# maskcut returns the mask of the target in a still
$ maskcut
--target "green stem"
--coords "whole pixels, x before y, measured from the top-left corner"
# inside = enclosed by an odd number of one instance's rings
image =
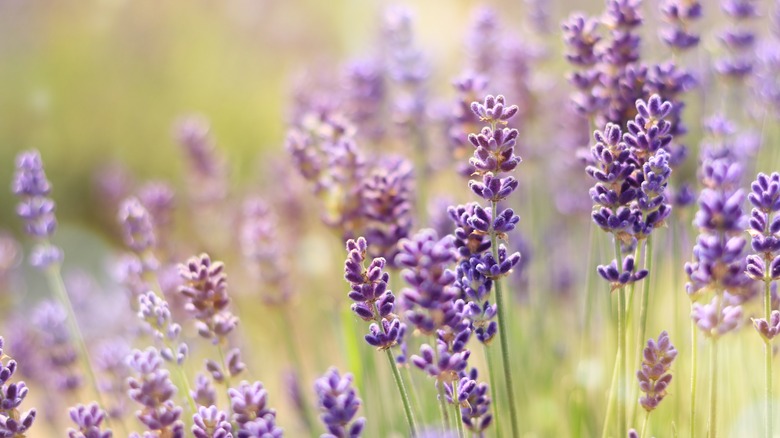
[[[766,395],[766,434],[767,438],[773,437],[772,416],[773,411],[772,404],[772,343],[766,340],[765,353]],[[771,305],[771,280],[765,278],[765,291],[764,302],[766,321],[770,322],[772,308]],[[769,270],[769,263],[767,263],[766,269]]]
[[[293,337],[293,326],[289,313],[289,307],[285,305],[280,311],[283,324],[282,330],[290,361],[291,359],[295,371],[302,375],[303,373],[303,363]],[[301,416],[307,430],[311,433],[313,432],[313,423],[307,399],[302,393],[301,395]]]
[[[644,438],[646,435],[646,431],[649,420],[650,412],[652,411],[646,411],[646,414],[643,423],[641,431],[640,438]]]
[[[60,303],[65,309],[67,313],[67,322],[71,336],[78,346],[80,360],[84,366],[87,376],[100,404],[104,409],[108,407],[100,390],[94,369],[91,363],[88,349],[84,338],[78,324],[74,309],[68,295],[66,287],[62,278],[60,264],[53,264],[45,270],[45,275],[50,288]],[[108,416],[106,416],[107,427],[111,426]]]
[[[416,434],[416,428],[411,406],[407,392],[394,358],[389,348],[385,352],[397,387],[401,397],[407,421],[410,431],[410,436],[414,437]]]
[[[617,377],[619,370],[619,350],[616,355],[613,367],[613,371],[610,385],[609,394],[603,426],[602,431],[602,438],[607,438],[610,424],[612,420],[616,395]]]
[[[497,392],[497,386],[498,382],[495,376],[495,366],[488,344],[483,344],[483,349],[485,356],[488,369],[490,383],[490,387],[493,409],[493,423],[495,424],[494,428],[496,433],[497,438],[501,438],[501,423],[499,415],[499,402]]]
[[[230,371],[227,364],[224,353],[223,348],[223,343],[221,339],[217,344],[217,348],[218,352],[223,373],[223,378],[226,392],[227,396],[227,400],[230,400],[229,391],[231,387],[230,376]],[[233,415],[232,406],[229,402],[230,415],[231,419]]]
[[[439,402],[439,406],[440,412],[443,428],[445,431],[450,429],[450,424],[449,415],[446,408],[446,401],[443,387],[437,379],[435,382],[435,386],[437,390],[437,397]],[[439,354],[437,346],[435,337],[431,336],[430,340],[433,346],[434,354],[436,363],[440,362],[439,361]]]
[[[457,400],[458,388],[458,382],[457,379],[454,383],[453,398],[453,404],[456,414],[455,416],[456,426],[458,433],[459,438],[465,438],[465,434],[462,419],[462,415],[459,401]]]
[[[424,412],[421,407],[413,379],[408,366],[401,366],[402,374],[402,379],[409,395],[411,402],[414,416],[424,417]],[[425,422],[424,418],[422,421]]]
[[[638,346],[639,352],[637,362],[637,369],[641,361],[643,347],[646,340],[646,332],[648,311],[649,307],[650,282],[650,274],[644,280],[642,292],[642,298],[640,310],[640,320]],[[645,253],[643,264],[645,269],[649,272],[652,272],[652,266],[653,244],[652,235],[649,235],[646,240]],[[632,417],[632,424],[635,424],[638,409],[634,405]]]
[[[718,341],[714,336],[712,339],[712,347],[710,353],[710,377],[711,381],[710,390],[710,406],[709,429],[709,438],[717,438],[717,415],[718,387],[717,383],[718,375],[718,359],[717,361]]]
[[[617,289],[618,297],[618,356],[619,364],[618,369],[617,410],[618,436],[626,436],[627,432],[626,427],[626,408],[625,397],[627,393],[626,389],[626,361],[627,357],[626,344],[626,305],[625,288],[621,287]],[[622,269],[622,251],[618,237],[614,237],[614,248],[619,273]]]
[[[691,319],[691,336],[692,342],[691,365],[691,388],[690,429],[692,438],[696,437],[696,411],[697,389],[698,350],[697,339],[697,327],[694,321]]]
[[[500,342],[502,363],[503,370],[508,399],[513,438],[520,436],[518,423],[517,412],[514,395],[514,389],[509,358],[508,335],[506,320],[506,304],[504,301],[502,286],[500,279],[496,278],[494,284],[496,296],[497,316],[499,329],[497,334]],[[492,253],[497,263],[499,261],[497,241],[497,235],[491,223],[490,231],[491,245]],[[497,216],[497,202],[492,201],[492,219],[494,220]]]

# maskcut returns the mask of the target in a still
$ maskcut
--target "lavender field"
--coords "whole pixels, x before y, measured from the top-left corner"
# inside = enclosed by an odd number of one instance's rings
[[[415,437],[420,438],[513,437],[780,437],[779,359],[780,312],[780,0],[525,0],[463,1],[173,0],[168,2],[0,0],[0,186],[0,300],[0,437],[143,438]]]

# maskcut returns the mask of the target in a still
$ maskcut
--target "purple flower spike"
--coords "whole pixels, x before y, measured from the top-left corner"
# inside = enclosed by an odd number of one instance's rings
[[[172,399],[176,392],[176,386],[171,382],[168,371],[162,368],[162,358],[157,350],[151,347],[144,351],[136,350],[128,357],[128,367],[134,371],[135,376],[128,379],[128,394],[130,398],[141,405],[142,409],[136,412],[136,417],[151,431],[158,431],[162,433],[170,433],[183,427],[182,423],[179,419],[183,408],[175,405]]]
[[[113,435],[110,430],[104,431],[101,430],[101,424],[105,418],[105,414],[95,402],[87,406],[79,405],[69,410],[69,416],[78,429],[68,429],[68,438],[111,438]]]
[[[47,240],[54,234],[57,224],[55,214],[55,203],[49,196],[51,189],[50,184],[46,177],[40,155],[35,149],[18,154],[16,160],[16,169],[12,186],[12,192],[20,198],[17,207],[17,213],[25,224],[25,231],[31,236],[39,240],[31,255],[31,264],[35,267],[43,269],[51,265],[62,262],[62,251]]]
[[[27,431],[31,428],[36,416],[36,410],[32,409],[23,413],[18,409],[28,394],[28,389],[24,382],[9,383],[9,381],[14,375],[18,368],[15,360],[9,358],[3,351],[4,343],[4,339],[0,336],[0,436],[17,437],[23,437]]]
[[[698,45],[700,38],[699,36],[690,32],[690,23],[700,19],[702,14],[702,9],[700,1],[672,0],[666,0],[662,6],[662,11],[664,18],[670,25],[660,31],[661,39],[668,45],[674,49],[679,50],[686,50]]]
[[[482,121],[491,124],[507,124],[509,119],[515,116],[519,109],[516,105],[506,106],[505,98],[501,95],[496,96],[488,95],[483,102],[472,102],[471,107],[474,114]]]
[[[213,405],[208,407],[200,406],[197,413],[193,415],[193,420],[192,433],[195,438],[232,438],[232,425],[228,419],[227,414],[219,410]]]
[[[276,411],[267,406],[267,401],[268,397],[265,388],[261,382],[255,382],[251,384],[246,381],[242,381],[237,388],[233,388],[229,389],[228,393],[231,405],[234,415],[233,421],[239,424],[239,429],[243,428],[245,424],[260,418],[270,422],[275,422],[276,415]]]
[[[346,246],[348,253],[345,263],[344,276],[351,288],[348,297],[355,302],[350,309],[365,321],[375,321],[369,328],[370,333],[365,336],[365,341],[381,350],[385,350],[397,344],[400,332],[400,320],[394,316],[395,304],[395,295],[388,289],[389,274],[384,271],[385,263],[385,258],[376,258],[372,260],[368,267],[365,267],[366,254],[369,249],[366,239],[361,237],[356,240],[349,239]]]
[[[671,343],[667,331],[662,331],[657,340],[649,339],[647,345],[643,351],[643,358],[640,370],[637,371],[637,378],[639,382],[640,389],[644,394],[639,400],[640,405],[648,412],[654,410],[666,395],[666,390],[673,377],[669,372],[672,363],[677,355],[677,351]]]
[[[132,250],[138,254],[142,254],[153,249],[156,243],[156,239],[152,217],[142,203],[134,196],[123,201],[120,205],[118,215],[118,220],[121,226],[126,245]]]
[[[488,384],[484,382],[478,382],[478,374],[476,368],[472,368],[468,373],[461,373],[461,379],[465,378],[475,383],[475,386],[470,391],[466,399],[461,401],[460,406],[463,424],[469,430],[473,433],[480,435],[489,427],[492,422],[492,416],[490,412],[491,399]]]
[[[178,291],[187,298],[186,308],[198,321],[197,328],[200,335],[216,344],[222,342],[235,328],[238,324],[238,319],[228,309],[230,298],[227,292],[227,277],[224,271],[224,265],[220,262],[212,262],[208,254],[201,254],[200,256],[191,258],[184,264],[179,265],[179,274],[184,283]]]
[[[361,403],[352,385],[353,378],[351,374],[340,375],[337,369],[331,367],[323,377],[319,378],[315,383],[315,388],[319,401],[319,408],[322,413],[320,417],[329,432],[322,437],[345,438],[360,438],[365,424],[365,418],[354,420]]]

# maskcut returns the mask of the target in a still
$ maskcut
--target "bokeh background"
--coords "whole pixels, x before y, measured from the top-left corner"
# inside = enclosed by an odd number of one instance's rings
[[[351,58],[373,54],[381,38],[380,25],[384,8],[393,2],[370,0],[303,0],[147,1],[113,0],[87,1],[1,0],[0,15],[0,187],[10,187],[17,152],[37,148],[45,161],[60,224],[55,241],[65,249],[65,271],[88,274],[97,298],[86,298],[83,305],[96,315],[85,323],[88,333],[96,338],[115,316],[128,311],[109,268],[122,246],[113,208],[101,190],[107,181],[134,187],[146,180],[164,180],[182,193],[188,191],[187,164],[173,134],[174,123],[183,115],[198,114],[208,119],[220,153],[227,159],[230,190],[237,194],[284,194],[287,189],[267,163],[290,161],[283,147],[293,96],[314,72],[338,77],[340,64]],[[600,430],[614,352],[607,293],[586,294],[594,266],[611,259],[607,237],[591,229],[588,215],[561,214],[549,193],[555,185],[579,187],[586,204],[590,203],[583,180],[555,181],[554,154],[564,153],[553,145],[555,120],[566,115],[560,108],[568,90],[559,23],[575,9],[594,14],[603,9],[601,0],[559,0],[546,2],[548,29],[532,26],[533,0],[483,2],[428,0],[408,3],[415,14],[415,33],[432,66],[429,84],[431,99],[451,104],[455,94],[451,84],[469,56],[463,39],[476,7],[487,4],[498,10],[503,27],[517,33],[536,56],[528,79],[538,114],[519,153],[524,156],[520,232],[529,252],[512,313],[513,358],[520,381],[524,429],[529,437],[596,436]],[[344,253],[339,238],[318,221],[320,206],[309,196],[299,219],[306,226],[293,253],[297,295],[292,308],[295,341],[303,355],[302,385],[307,392],[313,380],[331,364],[350,371],[367,384],[364,413],[369,419],[368,436],[401,436],[402,417],[387,370],[364,367],[366,355],[372,354],[361,341],[363,327],[347,312],[346,286],[341,277]],[[661,257],[653,276],[657,298],[648,334],[667,329],[681,352],[676,368],[675,386],[649,428],[657,436],[673,436],[687,426],[690,333],[682,263],[689,258],[694,234],[689,210],[679,220],[683,227],[662,231],[658,246],[674,256]],[[231,281],[235,280],[237,314],[242,318],[242,344],[248,353],[249,376],[265,381],[288,436],[303,436],[282,378],[288,364],[278,335],[283,326],[272,307],[263,306],[235,253],[225,251],[214,256],[226,262]],[[683,60],[697,70],[704,86],[686,96],[692,158],[678,171],[680,179],[696,175],[696,144],[701,140],[701,119],[724,107],[756,132],[765,146],[754,169],[768,171],[778,169],[776,146],[780,131],[774,118],[725,105],[724,86],[711,78],[710,63],[719,51],[714,30],[726,20],[715,6],[705,2],[708,11],[699,27],[703,46]],[[723,424],[730,437],[756,436],[761,392],[761,348],[749,325],[724,346]],[[45,283],[23,263],[23,253],[12,261],[19,271],[5,291],[6,322],[46,295]],[[210,249],[200,227],[191,224],[191,209],[178,208],[174,234],[194,253]],[[654,61],[669,55],[656,37],[660,20],[655,1],[646,1],[643,55]],[[432,195],[443,194],[459,201],[471,200],[464,181],[447,174],[422,178]],[[0,190],[0,230],[24,240],[10,190]],[[592,326],[583,332],[584,309],[594,309]],[[755,26],[761,35],[770,34],[768,17]],[[424,419],[435,421],[435,405],[426,403]],[[43,388],[32,385],[31,400],[41,402]],[[58,436],[43,425],[30,436]],[[231,235],[233,223],[213,232]],[[431,383],[416,375],[418,389]],[[759,2],[768,15],[772,1]]]

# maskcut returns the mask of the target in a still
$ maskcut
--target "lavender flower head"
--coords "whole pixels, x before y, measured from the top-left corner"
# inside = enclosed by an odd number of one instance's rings
[[[100,426],[105,418],[105,412],[101,410],[97,403],[94,402],[86,406],[80,405],[69,410],[69,416],[78,429],[68,429],[68,438],[111,438],[113,435],[110,430],[102,431]]]
[[[458,292],[454,285],[455,273],[447,268],[457,259],[453,239],[450,235],[439,239],[434,230],[426,229],[400,242],[400,251],[396,258],[396,263],[404,268],[401,275],[409,286],[401,291],[404,303],[408,308],[406,315],[409,321],[425,334],[434,334],[436,330],[444,326],[457,323],[455,304]]]
[[[194,438],[232,438],[232,426],[228,418],[227,414],[219,410],[213,404],[207,407],[200,406],[197,413],[193,415],[193,425],[191,430]]]
[[[675,51],[684,51],[694,47],[701,41],[699,36],[691,32],[690,27],[693,22],[701,18],[702,14],[702,8],[701,3],[697,0],[665,0],[661,8],[663,16],[668,25],[659,32],[662,40]]]
[[[493,416],[490,412],[491,402],[488,384],[484,382],[478,382],[478,373],[476,368],[472,368],[468,373],[464,372],[461,375],[461,380],[466,379],[471,382],[474,382],[474,386],[470,388],[466,387],[468,394],[466,397],[459,401],[463,423],[466,428],[473,433],[481,437],[484,432],[492,423]],[[459,384],[459,388],[463,388],[465,384]]]
[[[45,352],[45,360],[48,366],[47,377],[52,379],[51,383],[59,390],[72,392],[77,390],[83,385],[83,377],[78,365],[78,358],[74,343],[70,336],[70,332],[67,327],[67,314],[65,310],[59,303],[52,300],[45,300],[35,308],[32,317],[32,322],[38,332],[40,344]]]
[[[183,342],[178,345],[175,351],[167,345],[171,343],[178,341],[181,330],[181,326],[173,321],[170,309],[168,303],[153,292],[149,291],[138,298],[139,306],[138,317],[146,323],[147,327],[157,341],[164,345],[160,353],[165,360],[171,362],[175,361],[178,365],[182,364],[188,353],[187,344]]]
[[[370,333],[364,337],[366,342],[382,350],[390,348],[398,343],[401,330],[400,320],[393,314],[395,303],[395,296],[388,288],[389,274],[384,272],[385,258],[376,258],[372,260],[368,267],[365,267],[366,254],[368,247],[366,240],[361,237],[356,240],[350,239],[347,243],[348,256],[345,262],[344,276],[351,288],[349,298],[356,302],[350,307],[354,313],[366,321],[373,321],[369,328]]]
[[[268,406],[268,396],[266,390],[261,382],[250,383],[246,381],[242,381],[237,388],[231,388],[228,392],[233,413],[233,420],[238,426],[238,437],[271,437],[276,438],[282,436],[282,430],[276,426],[276,411]],[[264,431],[267,435],[259,432]]]
[[[23,437],[32,426],[36,416],[36,410],[32,409],[23,413],[18,410],[28,393],[28,389],[24,382],[21,381],[13,383],[9,383],[17,370],[17,362],[5,354],[3,350],[4,344],[4,339],[0,336],[0,435],[10,437]]]
[[[179,289],[180,293],[188,299],[186,309],[198,320],[197,328],[200,335],[216,344],[223,342],[238,324],[238,319],[228,309],[230,298],[227,292],[227,277],[224,271],[224,265],[220,262],[213,262],[207,254],[190,258],[186,263],[179,266],[179,273],[184,283]]]
[[[222,157],[217,153],[216,146],[210,132],[210,126],[204,118],[197,116],[188,116],[177,121],[174,129],[176,138],[184,150],[189,162],[189,170],[188,175],[193,181],[191,185],[191,195],[198,203],[212,203],[224,198],[227,191],[224,164]]]
[[[637,372],[640,389],[644,394],[639,400],[640,405],[646,410],[650,411],[654,410],[666,395],[666,390],[673,377],[669,372],[672,363],[677,355],[677,351],[671,343],[667,331],[662,331],[657,340],[649,339],[647,345],[644,349],[641,367]]]
[[[18,153],[16,160],[16,169],[12,185],[12,191],[19,199],[16,211],[19,216],[25,223],[25,231],[38,241],[31,255],[31,265],[42,269],[54,264],[61,262],[63,257],[61,249],[53,245],[49,241],[55,231],[57,224],[55,213],[55,202],[49,197],[51,186],[45,175],[42,160],[37,150]]]
[[[361,402],[352,386],[353,376],[348,373],[341,376],[336,368],[330,368],[325,374],[314,383],[319,402],[319,408],[322,413],[320,417],[328,432],[320,438],[357,438],[361,436],[365,423],[365,418],[354,419],[360,406]]]
[[[176,387],[170,380],[169,372],[163,368],[163,361],[158,351],[151,347],[144,351],[136,350],[128,357],[128,366],[134,371],[134,376],[128,379],[128,394],[131,399],[141,405],[142,409],[136,412],[136,417],[151,431],[158,431],[162,434],[173,432],[183,426],[179,419],[182,411],[181,407],[175,405],[173,398],[177,391]]]

